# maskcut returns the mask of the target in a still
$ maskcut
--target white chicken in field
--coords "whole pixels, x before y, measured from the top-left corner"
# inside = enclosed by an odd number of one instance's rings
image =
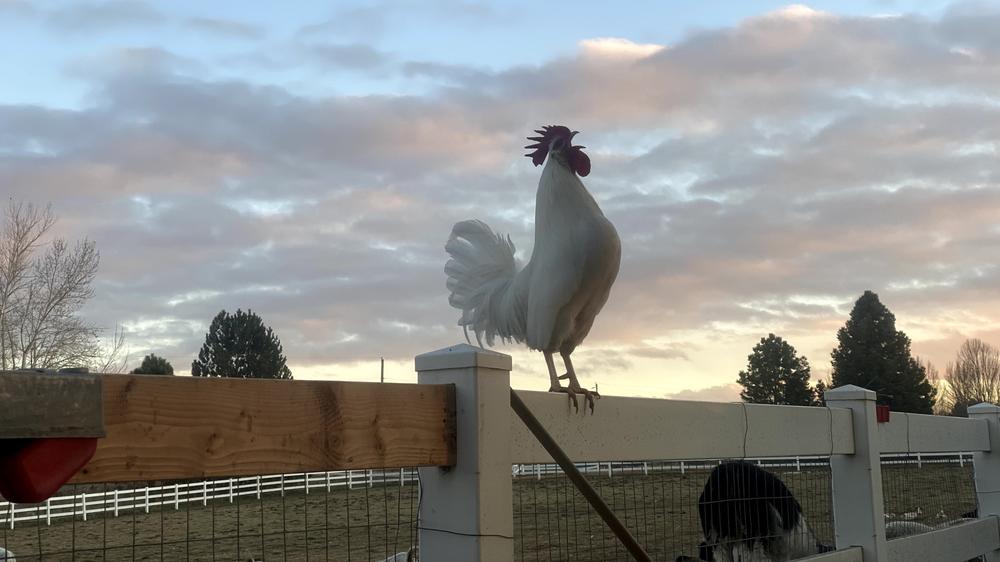
[[[451,305],[462,310],[459,322],[468,337],[468,328],[472,328],[481,347],[483,335],[490,346],[498,336],[503,341],[525,342],[529,348],[543,352],[551,381],[550,391],[567,393],[578,409],[576,394],[583,394],[593,412],[596,393],[583,388],[578,381],[570,356],[587,335],[596,317],[606,302],[620,266],[620,241],[616,231],[579,178],[590,173],[590,160],[580,146],[571,145],[576,132],[564,126],[545,126],[529,139],[537,142],[524,148],[534,149],[527,155],[537,167],[545,161],[536,196],[534,246],[530,261],[520,270],[514,258],[514,246],[509,237],[497,235],[483,222],[476,220],[459,222],[454,227],[445,248],[451,257],[445,267]],[[553,353],[561,354],[567,372],[559,377],[554,362]],[[561,386],[559,379],[568,379],[567,387]]]

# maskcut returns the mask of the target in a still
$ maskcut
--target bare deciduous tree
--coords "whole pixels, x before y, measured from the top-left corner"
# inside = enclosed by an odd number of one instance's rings
[[[1000,403],[1000,349],[978,339],[971,339],[965,341],[959,349],[955,362],[948,365],[946,369],[946,377],[948,385],[946,399],[953,415],[966,415],[967,407],[981,402]]]
[[[93,294],[91,286],[99,265],[99,254],[93,241],[85,239],[72,244],[58,238],[46,243],[46,235],[55,223],[50,207],[40,208],[35,205],[11,201],[6,211],[5,223],[0,235],[0,369],[81,367],[111,367],[116,361],[105,357],[99,337],[100,330],[78,316],[80,309]],[[116,332],[114,350],[122,348],[121,336]]]
[[[931,386],[936,389],[937,394],[940,398],[936,402],[933,409],[933,413],[937,415],[951,415],[951,408],[947,400],[947,382],[941,375],[939,370],[930,360],[926,360],[920,357],[916,357],[917,362],[924,367],[927,374],[927,379]]]

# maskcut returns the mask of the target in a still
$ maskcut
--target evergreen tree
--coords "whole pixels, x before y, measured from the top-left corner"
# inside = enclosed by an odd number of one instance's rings
[[[231,315],[223,309],[213,320],[197,360],[193,361],[191,372],[193,376],[248,378],[292,379],[292,375],[287,366],[280,342],[270,327],[266,327],[260,317],[249,310],[245,312],[238,309],[236,313]]]
[[[814,394],[809,384],[810,372],[808,362],[805,357],[798,356],[795,349],[780,337],[770,333],[766,338],[762,338],[748,357],[747,369],[739,373],[738,383],[744,387],[740,398],[750,403],[796,405],[814,405]]]
[[[823,380],[819,380],[815,386],[815,404],[819,406],[826,406],[825,398],[824,393],[831,388]]]
[[[878,401],[898,411],[931,414],[935,400],[936,390],[927,380],[926,369],[911,355],[909,338],[901,331],[896,330],[894,315],[881,303],[875,293],[867,290],[857,301],[845,326],[838,331],[839,346],[832,351],[832,378],[834,387],[852,384],[875,391],[878,395]]]
[[[140,366],[132,371],[132,374],[172,375],[174,374],[174,370],[171,364],[165,358],[159,357],[154,354],[145,356]]]

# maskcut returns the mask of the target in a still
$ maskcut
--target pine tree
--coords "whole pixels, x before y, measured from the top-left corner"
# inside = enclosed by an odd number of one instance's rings
[[[819,380],[815,386],[815,404],[821,406],[826,406],[825,396],[825,392],[830,389],[824,380]]]
[[[766,338],[762,338],[748,357],[747,369],[739,373],[738,383],[744,387],[740,398],[751,403],[797,405],[814,405],[814,393],[809,385],[810,371],[807,359],[797,355],[796,350],[781,338],[770,333]]]
[[[851,384],[876,391],[880,403],[889,405],[893,410],[931,414],[935,400],[936,390],[927,380],[926,369],[911,355],[909,338],[895,327],[895,317],[879,300],[875,293],[867,290],[857,301],[845,326],[838,331],[839,346],[832,351],[833,387]]]
[[[191,371],[193,376],[249,378],[291,379],[292,375],[286,364],[286,359],[282,352],[281,343],[270,327],[266,327],[260,317],[249,310],[245,312],[238,309],[236,313],[231,315],[223,310],[213,319],[198,358],[193,362]]]
[[[145,356],[140,366],[132,371],[132,374],[172,375],[174,374],[174,370],[171,364],[165,358],[159,357],[154,354]]]

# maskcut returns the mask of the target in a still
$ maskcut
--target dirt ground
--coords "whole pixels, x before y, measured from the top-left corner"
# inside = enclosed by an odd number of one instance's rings
[[[36,560],[94,562],[143,561],[244,561],[251,558],[268,561],[378,561],[415,543],[417,503],[416,485],[392,486],[291,494],[285,497],[241,498],[231,504],[226,500],[137,513],[127,512],[116,518],[109,515],[86,521],[55,520],[52,526],[18,523],[16,529],[3,529],[0,541],[22,562]],[[515,560],[523,562],[592,561],[628,560],[620,546],[565,477],[551,476],[538,480],[522,476],[514,481]],[[588,477],[655,560],[673,561],[681,553],[692,554],[701,537],[696,504],[708,472],[701,470],[681,474],[677,471]],[[920,511],[917,520],[935,524],[943,517],[955,518],[976,507],[970,468],[951,465],[914,465],[884,466],[883,477],[887,513],[900,514]],[[776,471],[800,501],[809,524],[822,542],[832,543],[832,513],[828,469],[805,469],[801,472]]]

